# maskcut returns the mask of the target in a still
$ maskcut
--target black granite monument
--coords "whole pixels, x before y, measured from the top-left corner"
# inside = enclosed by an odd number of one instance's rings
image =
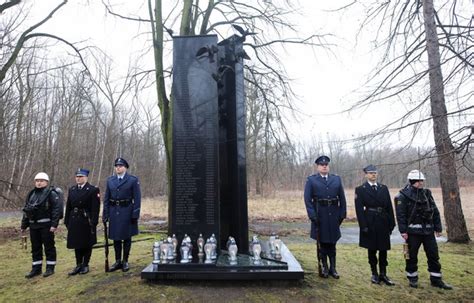
[[[173,68],[173,158],[172,163],[173,173],[171,198],[172,202],[169,209],[169,235],[176,235],[179,246],[187,234],[192,240],[192,261],[183,264],[179,252],[176,259],[159,261],[156,254],[153,263],[142,271],[142,278],[147,279],[302,279],[304,273],[299,264],[284,244],[281,245],[281,257],[276,258],[270,252],[269,243],[262,242],[262,259],[257,261],[249,253],[249,243],[247,201],[245,139],[245,113],[243,61],[247,56],[243,50],[243,37],[235,35],[218,43],[216,35],[174,37]],[[206,263],[198,253],[196,240],[201,233],[205,240],[214,234],[217,240],[217,258],[212,262]],[[238,247],[237,261],[229,262],[229,255],[226,251],[226,243],[229,236],[234,237]],[[155,242],[154,249],[158,252],[162,244]]]

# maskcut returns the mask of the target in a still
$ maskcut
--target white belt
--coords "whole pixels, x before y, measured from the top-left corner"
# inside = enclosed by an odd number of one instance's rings
[[[43,218],[45,219],[34,220],[30,220],[30,223],[44,223],[49,222],[52,220],[49,218]]]
[[[423,227],[422,224],[411,224],[407,227],[412,228],[421,228]],[[430,228],[433,226],[430,224],[428,224],[424,227],[426,228]]]

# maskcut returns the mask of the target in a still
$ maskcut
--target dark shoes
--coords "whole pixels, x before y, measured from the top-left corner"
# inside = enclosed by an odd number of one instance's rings
[[[31,271],[27,274],[26,273],[25,278],[29,279],[42,274],[42,270],[41,267],[37,268],[33,267]]]
[[[443,280],[441,279],[432,279],[431,281],[431,285],[435,287],[442,288],[440,289],[450,290],[454,288],[451,285],[445,284]]]
[[[334,256],[330,256],[332,257],[329,257],[330,262],[329,275],[336,279],[339,279],[340,277],[336,270],[336,257]]]
[[[46,270],[43,274],[43,277],[47,277],[53,275],[54,273],[54,267],[52,266],[48,266],[47,265]]]
[[[70,276],[80,274],[87,274],[89,271],[89,267],[88,265],[84,265],[80,264],[82,265],[77,265],[72,271],[67,274]]]
[[[379,277],[379,281],[384,283],[385,285],[390,286],[394,286],[395,284],[386,274],[382,273],[381,273]]]
[[[373,273],[371,277],[371,282],[375,284],[380,284],[379,275],[377,273]]]
[[[324,256],[323,255],[321,262],[322,264],[321,269],[321,273],[318,275],[323,278],[328,278],[329,276],[328,266],[327,262],[327,258]]]
[[[109,272],[112,272],[120,269],[124,272],[125,272],[129,271],[130,267],[128,261],[117,261],[110,267]]]
[[[418,288],[418,280],[413,279],[409,279],[409,286],[413,288]]]
[[[77,275],[82,269],[82,265],[77,265],[73,270],[68,273],[69,276]]]
[[[112,272],[123,268],[123,265],[121,261],[117,261],[110,267],[109,272]]]
[[[122,271],[125,272],[126,272],[130,269],[129,264],[127,261],[124,261],[122,267]]]
[[[340,277],[336,270],[334,269],[333,269],[329,271],[329,275],[336,279],[339,279]]]
[[[83,265],[79,273],[79,274],[83,275],[81,274],[85,274],[89,273],[89,267],[88,265],[84,265],[84,267]]]
[[[328,269],[323,267],[320,274],[318,275],[323,278],[328,278],[329,276]]]

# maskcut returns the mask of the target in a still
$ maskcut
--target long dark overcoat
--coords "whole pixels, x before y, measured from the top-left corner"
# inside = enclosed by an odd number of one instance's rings
[[[372,250],[388,250],[391,248],[390,243],[390,235],[395,226],[394,212],[391,203],[391,198],[387,186],[377,183],[377,188],[375,191],[368,182],[366,182],[355,189],[355,203],[356,213],[360,229],[359,246]],[[380,208],[378,211],[373,210]]]
[[[109,219],[109,238],[113,240],[124,240],[138,234],[138,223],[137,221],[140,215],[141,199],[141,194],[139,181],[137,177],[126,173],[121,181],[115,176],[108,177],[106,190],[104,198],[104,203],[103,216]],[[129,204],[125,206],[117,205],[111,202],[111,200],[130,200]]]
[[[311,238],[317,240],[317,233],[319,228],[320,237],[319,241],[322,243],[336,243],[341,236],[340,227],[341,222],[346,216],[346,201],[341,178],[338,176],[330,173],[326,181],[323,179],[319,173],[308,177],[305,185],[304,196],[305,204],[308,215],[311,221]],[[314,202],[318,199],[335,199],[336,197],[340,202],[336,205],[324,205]]]
[[[80,190],[77,185],[70,188],[68,192],[64,222],[68,230],[67,237],[67,248],[73,249],[90,247],[96,243],[97,243],[96,228],[98,221],[100,205],[100,192],[98,188],[86,182]]]

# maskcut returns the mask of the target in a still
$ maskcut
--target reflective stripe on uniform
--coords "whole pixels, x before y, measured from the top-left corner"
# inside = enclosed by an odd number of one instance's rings
[[[49,222],[52,220],[48,218],[44,218],[46,219],[42,219],[35,221],[38,223],[42,223]]]
[[[34,261],[33,260],[32,265],[38,265],[42,264],[42,260],[38,261]]]
[[[418,272],[414,272],[412,273],[406,272],[407,277],[417,277],[418,276]]]
[[[46,264],[49,265],[56,265],[56,261],[46,261]]]
[[[407,227],[412,228],[421,228],[423,227],[422,224],[411,224]],[[433,226],[430,224],[428,224],[424,227],[426,228],[430,228]]]
[[[434,272],[430,272],[430,276],[436,277],[440,277],[443,275],[440,273]]]
[[[30,223],[44,223],[49,222],[52,220],[49,218],[43,218],[45,219],[33,220],[29,220]]]

